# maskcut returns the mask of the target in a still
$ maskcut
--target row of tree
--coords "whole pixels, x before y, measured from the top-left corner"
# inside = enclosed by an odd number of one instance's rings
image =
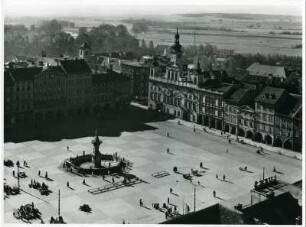
[[[128,32],[127,28],[123,25],[113,26],[115,25],[104,24],[97,27],[93,27],[89,32],[86,28],[82,28],[79,30],[79,34],[75,39],[71,35],[63,31],[61,23],[56,20],[43,22],[38,28],[33,25],[29,28],[27,28],[23,25],[5,25],[4,31],[5,53],[5,60],[9,60],[16,55],[22,55],[35,56],[40,55],[41,50],[46,50],[47,56],[54,57],[58,56],[62,54],[73,56],[77,54],[78,48],[83,42],[87,42],[95,52],[110,51],[132,51],[137,53],[142,51],[143,48],[140,48],[138,40]]]

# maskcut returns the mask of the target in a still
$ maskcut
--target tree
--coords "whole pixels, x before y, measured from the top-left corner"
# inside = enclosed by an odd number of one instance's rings
[[[203,44],[200,44],[199,49],[198,47],[198,52],[200,56],[204,54],[204,48]]]
[[[35,25],[33,23],[30,27],[30,31],[34,31],[35,29]]]
[[[85,27],[80,27],[78,31],[78,32],[79,37],[80,35],[88,33],[87,32],[87,28]]]
[[[80,36],[79,34],[75,41],[76,45],[79,46],[85,42],[89,45],[91,46],[91,42],[92,43],[89,35],[85,33],[81,33]]]
[[[137,35],[139,33],[146,33],[149,29],[148,22],[144,19],[142,20],[140,20],[133,23],[131,31],[135,34],[133,35]]]
[[[144,39],[142,39],[141,44],[141,46],[140,47],[144,49],[146,49],[147,48],[146,43]]]
[[[149,44],[149,48],[152,49],[154,49],[154,45],[152,39]]]

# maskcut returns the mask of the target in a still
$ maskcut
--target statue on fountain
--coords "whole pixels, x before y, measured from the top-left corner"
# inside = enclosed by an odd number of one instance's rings
[[[102,142],[99,138],[97,132],[97,130],[95,130],[95,136],[93,140],[92,139],[93,148],[94,146],[93,151],[93,159],[95,168],[100,168],[101,166],[102,155],[101,154],[99,150],[99,148],[102,143]]]

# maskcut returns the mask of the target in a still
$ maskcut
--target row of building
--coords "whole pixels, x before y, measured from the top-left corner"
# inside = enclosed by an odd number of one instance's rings
[[[113,108],[117,108],[130,102],[131,98],[130,89],[130,80],[125,76],[111,70],[93,72],[84,59],[58,59],[56,65],[38,66],[16,68],[10,67],[6,69],[4,73],[5,93],[5,124],[8,125],[22,121],[58,118],[68,114],[81,113],[98,112],[103,109]]]
[[[227,78],[226,72],[222,71],[202,71],[200,64],[194,69],[189,69],[184,58],[183,50],[179,40],[178,32],[175,36],[175,42],[170,49],[170,57],[168,62],[163,62],[155,58],[150,68],[148,105],[150,109],[158,110],[195,123],[228,132],[239,137],[243,137],[275,146],[300,151],[302,142],[302,98],[300,95],[290,94],[284,89],[267,86],[264,87],[259,84],[235,83]],[[277,79],[284,80],[283,71],[274,68],[273,72],[269,72],[266,76]],[[260,71],[263,71],[260,64],[255,64],[248,70],[255,71],[256,76],[261,76]],[[255,73],[249,72],[249,76]]]
[[[244,76],[239,80],[229,78],[226,71],[213,69],[206,71],[202,70],[199,62],[196,66],[188,65],[177,31],[174,42],[165,55],[145,56],[139,61],[135,60],[132,53],[121,52],[107,53],[92,53],[91,47],[84,42],[79,48],[79,57],[74,59],[60,58],[48,58],[44,55],[39,59],[31,59],[27,61],[31,65],[25,66],[25,60],[13,59],[14,67],[8,64],[5,73],[5,118],[6,124],[32,119],[37,120],[48,118],[56,118],[67,114],[78,113],[98,112],[102,109],[121,106],[132,100],[140,101],[148,105],[150,109],[162,111],[180,118],[236,135],[272,145],[300,151],[302,140],[302,96],[289,93],[284,89],[272,87],[273,84],[280,84],[292,81],[288,76],[283,66],[268,66],[255,63],[248,68]],[[262,83],[268,80],[273,83]]]

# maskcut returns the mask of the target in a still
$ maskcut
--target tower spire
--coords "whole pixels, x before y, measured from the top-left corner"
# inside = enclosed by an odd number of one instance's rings
[[[178,44],[179,44],[179,40],[180,36],[178,32],[178,28],[177,26],[177,31],[175,35],[175,43]]]

